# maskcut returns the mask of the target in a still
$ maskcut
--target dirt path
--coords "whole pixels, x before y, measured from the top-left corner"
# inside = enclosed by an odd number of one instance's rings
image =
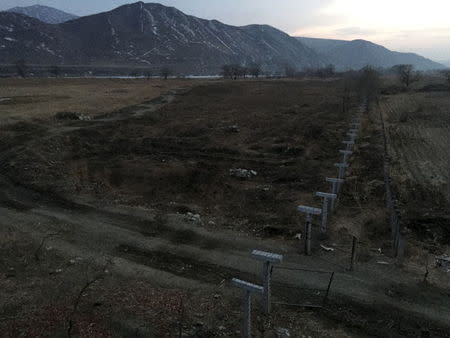
[[[277,252],[284,254],[286,261],[285,265],[317,270],[337,271],[332,289],[332,297],[342,297],[364,304],[386,305],[446,324],[450,315],[447,299],[414,297],[401,300],[390,297],[385,293],[400,281],[416,280],[419,276],[400,270],[392,265],[359,265],[356,273],[350,273],[330,262],[320,252],[317,256],[307,257],[299,255],[295,243],[285,243],[269,240],[258,240],[231,232],[207,231],[199,225],[194,225],[182,215],[169,215],[163,230],[155,219],[154,211],[130,208],[117,209],[113,211],[89,206],[72,204],[65,207],[56,201],[46,200],[35,194],[21,189],[15,190],[13,185],[2,180],[2,188],[9,187],[10,207],[4,208],[6,200],[3,200],[0,216],[0,225],[3,229],[11,225],[18,230],[30,234],[39,242],[48,232],[60,231],[61,235],[51,241],[52,246],[69,257],[98,258],[110,257],[113,261],[115,271],[122,274],[143,275],[153,282],[170,287],[196,288],[213,287],[228,281],[233,277],[243,277],[258,282],[260,267],[250,257],[249,253],[255,248]],[[323,283],[323,279],[315,274],[305,274],[289,271],[277,272],[274,276],[274,282],[281,282],[292,287],[317,287]]]

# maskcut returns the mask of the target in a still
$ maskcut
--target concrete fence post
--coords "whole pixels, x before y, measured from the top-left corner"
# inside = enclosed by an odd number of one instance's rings
[[[278,254],[256,250],[253,250],[251,254],[253,258],[262,262],[263,264],[263,288],[264,286],[263,300],[265,312],[268,314],[271,312],[271,273],[273,264],[281,263],[283,259],[283,256]]]
[[[332,184],[332,186],[331,193],[336,195],[338,194],[343,183],[345,182],[344,179],[336,178],[326,178],[326,181]],[[331,211],[334,211],[336,204],[336,199],[333,199],[331,202]]]
[[[338,178],[340,179],[344,179],[345,177],[345,175],[346,169],[350,166],[346,163],[335,163],[335,167],[339,168],[338,169]]]
[[[243,337],[248,338],[252,338],[251,329],[251,297],[253,293],[258,294],[263,294],[264,290],[262,286],[256,285],[239,279],[233,278],[232,281],[232,285],[241,289],[245,290],[244,305],[244,320],[243,333]]]
[[[353,140],[349,140],[351,141],[343,141],[342,143],[346,145],[346,150],[348,151],[352,151],[353,147],[355,143],[355,141]]]
[[[322,233],[326,233],[327,232],[328,214],[332,201],[336,200],[337,196],[336,194],[325,193],[321,192],[316,192],[316,196],[321,197],[323,200],[322,213],[321,227],[321,231]]]
[[[339,151],[343,156],[342,164],[343,163],[347,163],[348,159],[353,153],[352,151],[348,150],[339,150]]]
[[[306,214],[305,233],[305,238],[304,242],[305,248],[305,254],[310,256],[311,252],[311,237],[312,223],[312,219],[313,215],[321,215],[322,211],[321,209],[305,206],[298,206],[297,210],[302,213]]]

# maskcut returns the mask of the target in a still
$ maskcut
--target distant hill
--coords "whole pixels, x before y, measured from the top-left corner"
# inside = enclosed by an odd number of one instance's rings
[[[450,68],[450,60],[443,60],[438,62],[440,63],[449,68]]]
[[[311,48],[324,58],[329,63],[334,64],[338,70],[359,69],[367,65],[386,68],[399,64],[412,64],[417,70],[429,70],[443,68],[443,65],[413,53],[403,53],[392,51],[384,47],[365,40],[355,40],[351,41],[339,40],[310,38],[298,37],[299,41]]]
[[[8,10],[8,11],[25,15],[35,18],[46,23],[53,24],[57,24],[61,23],[78,18],[76,15],[70,14],[60,10],[50,7],[39,5],[32,5],[34,6],[22,7],[15,7]]]
[[[179,73],[188,74],[219,74],[222,65],[230,63],[248,64],[255,62],[261,64],[264,70],[272,72],[281,71],[288,65],[298,69],[323,66],[325,64],[317,54],[298,40],[281,31],[266,25],[252,25],[241,27],[230,26],[214,20],[210,21],[187,15],[176,9],[158,4],[140,2],[122,6],[111,11],[83,17],[56,25],[48,25],[26,16],[7,12],[0,12],[0,59],[4,62],[14,62],[19,58],[24,58],[30,63],[45,64],[122,65],[135,65],[153,67],[170,66]]]

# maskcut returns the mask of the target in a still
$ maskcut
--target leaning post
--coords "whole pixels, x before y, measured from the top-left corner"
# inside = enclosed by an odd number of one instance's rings
[[[245,291],[244,306],[244,331],[243,337],[247,338],[251,338],[251,297],[252,293],[259,294],[263,294],[264,290],[261,286],[250,283],[239,279],[233,278],[231,283],[236,287],[243,289]]]
[[[278,254],[256,250],[252,250],[252,257],[257,260],[263,262],[263,278],[264,284],[263,282],[264,291],[263,295],[264,307],[266,313],[270,315],[271,309],[271,281],[272,265],[274,264],[281,263],[283,259],[283,256]]]
[[[313,215],[321,215],[322,211],[321,209],[305,206],[298,206],[297,210],[302,213],[306,214],[305,233],[305,254],[310,256],[311,252],[311,237],[312,219]]]

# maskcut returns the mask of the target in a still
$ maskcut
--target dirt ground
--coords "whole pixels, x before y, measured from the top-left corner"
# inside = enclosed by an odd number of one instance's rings
[[[327,305],[320,309],[276,305],[271,316],[263,316],[259,299],[255,299],[253,324],[256,336],[275,337],[280,329],[287,328],[293,337],[354,337],[385,336],[447,337],[449,322],[448,277],[444,271],[430,266],[428,279],[424,282],[424,266],[413,259],[400,266],[390,256],[389,229],[384,205],[382,134],[377,121],[363,117],[363,128],[329,237],[314,236],[313,256],[305,257],[295,236],[302,231],[302,221],[294,207],[299,204],[320,205],[313,192],[330,190],[324,178],[336,176],[335,164],[351,116],[359,110],[357,100],[350,112],[342,113],[339,81],[275,81],[229,81],[197,82],[190,85],[167,81],[168,91],[156,98],[138,90],[116,109],[90,110],[93,118],[80,120],[78,115],[58,114],[69,110],[41,111],[38,116],[20,115],[19,121],[2,124],[0,129],[1,159],[0,193],[1,268],[0,327],[7,336],[128,336],[239,337],[241,328],[241,293],[230,286],[229,280],[235,276],[260,284],[260,267],[248,254],[255,248],[283,253],[286,262],[274,274],[274,294],[277,301],[300,303],[312,295],[322,301],[328,281],[321,272],[335,273]],[[358,268],[353,272],[348,271],[351,234],[359,237]],[[230,176],[230,169],[249,169],[256,173],[246,178]],[[319,244],[334,247],[333,253],[320,249]]]

